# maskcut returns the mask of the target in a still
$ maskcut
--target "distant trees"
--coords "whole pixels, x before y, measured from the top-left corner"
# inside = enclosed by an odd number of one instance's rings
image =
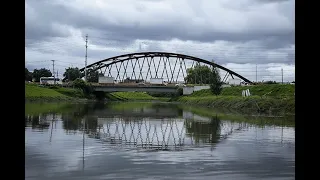
[[[93,69],[87,69],[87,81],[90,82],[98,83],[98,80],[99,76],[103,76],[103,73],[99,73],[98,71],[94,71]]]
[[[218,95],[220,94],[222,90],[222,86],[223,82],[222,83],[221,78],[218,69],[215,67],[214,67],[210,69],[210,67],[205,65],[196,65],[192,68],[187,69],[187,76],[185,77],[185,81],[189,84],[210,84],[210,88],[213,94]]]
[[[185,81],[189,84],[210,84],[211,81],[212,83],[212,71],[208,66],[204,65],[196,65],[192,68],[188,68],[187,71],[187,76],[185,77]]]
[[[66,80],[70,81],[74,81],[79,78],[84,77],[84,72],[80,72],[80,69],[76,67],[75,68],[71,67],[68,67],[63,75],[64,77],[63,81],[67,81]],[[94,70],[90,68],[88,69],[87,70],[87,82],[98,82],[98,79],[99,75],[104,75],[98,72],[99,71],[94,71]]]
[[[40,68],[42,69],[34,69],[33,73],[32,74],[32,78],[36,79],[35,80],[35,82],[39,82],[41,77],[51,77],[52,75],[51,71],[45,68]]]
[[[29,71],[26,67],[25,70],[25,81],[32,81],[32,73],[30,72]]]
[[[74,81],[74,80],[83,76],[79,69],[80,68],[74,67],[76,68],[70,67],[68,68],[66,68],[64,73],[63,76],[64,77],[63,81],[67,81],[66,80],[70,81]]]
[[[48,69],[44,68],[38,69],[34,69],[34,71],[33,72],[29,72],[29,71],[26,67],[25,70],[25,80],[28,81],[32,81],[33,77],[35,80],[35,82],[39,82],[41,77],[51,77],[52,75],[51,71]],[[69,81],[74,81],[83,77],[84,77],[84,72],[80,72],[80,69],[77,67],[70,67],[66,68],[64,73],[63,74],[63,80],[64,82]],[[103,76],[103,73],[99,73],[99,72],[90,68],[91,69],[87,69],[87,82],[98,82],[98,80],[99,76]]]

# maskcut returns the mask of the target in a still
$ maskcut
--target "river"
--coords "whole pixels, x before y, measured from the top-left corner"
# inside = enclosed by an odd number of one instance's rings
[[[25,125],[25,179],[79,180],[126,179],[179,179],[210,180],[214,179],[233,180],[250,180],[263,179],[267,180],[294,179],[295,173],[295,116],[282,117],[267,115],[246,115],[234,112],[196,107],[192,108],[177,104],[163,103],[81,103],[77,104],[33,103],[26,104]]]

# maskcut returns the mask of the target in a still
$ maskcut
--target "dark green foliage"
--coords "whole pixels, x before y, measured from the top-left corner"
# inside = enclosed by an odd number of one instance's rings
[[[99,71],[95,71],[92,69],[88,69],[87,72],[87,81],[89,82],[98,83],[98,80],[99,76],[103,76],[103,74],[98,72]]]
[[[177,90],[177,94],[176,95],[178,96],[182,96],[183,94],[183,88],[181,87],[180,86]]]
[[[70,67],[68,68],[67,68],[63,75],[64,78],[63,81],[73,81],[78,78],[81,78],[83,75],[77,67],[76,68]]]
[[[32,73],[30,72],[29,71],[26,67],[25,70],[25,81],[32,81]]]
[[[78,89],[81,89],[85,95],[89,95],[92,94],[93,90],[92,86],[90,85],[92,84],[87,83],[81,79],[78,78],[73,81],[73,86]]]
[[[39,69],[38,71],[38,69],[34,69],[33,73],[32,74],[32,78],[36,79],[35,80],[35,82],[40,82],[40,78],[43,77],[51,77],[52,75],[51,71],[47,69],[43,68]]]
[[[220,95],[222,91],[222,82],[216,82],[211,84],[210,85],[210,89],[214,95]]]
[[[49,89],[59,89],[59,87],[57,86],[49,86]]]
[[[189,84],[210,84],[212,81],[212,71],[208,66],[204,65],[195,65],[194,68],[188,68],[187,71],[187,75],[185,78],[186,83]]]
[[[210,89],[214,95],[219,95],[221,94],[223,82],[221,80],[220,75],[218,69],[214,67],[213,69],[212,67],[211,74],[211,81],[212,83],[210,85]]]
[[[220,94],[222,90],[222,86],[223,82],[221,82],[221,80],[218,69],[216,67],[212,67],[210,70],[210,67],[205,65],[198,65],[200,64],[196,65],[192,68],[187,69],[187,76],[184,80],[188,83],[186,84],[210,84],[210,88],[213,93],[213,94],[218,95]]]
[[[264,82],[262,83],[264,84],[279,84],[275,81],[266,81]]]

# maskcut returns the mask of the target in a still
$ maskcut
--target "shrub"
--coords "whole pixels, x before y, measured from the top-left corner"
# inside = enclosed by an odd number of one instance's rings
[[[93,93],[93,89],[91,85],[92,84],[87,83],[81,79],[77,78],[74,82],[73,80],[73,86],[78,89],[81,89],[86,96],[87,94],[87,96]]]

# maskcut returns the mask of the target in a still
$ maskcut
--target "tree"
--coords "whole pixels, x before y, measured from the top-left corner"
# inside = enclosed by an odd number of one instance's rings
[[[195,65],[194,68],[188,68],[187,71],[187,75],[185,79],[185,81],[189,84],[210,84],[212,81],[212,75],[211,77],[212,71],[208,66],[204,65]]]
[[[70,67],[66,69],[63,75],[64,78],[63,81],[69,80],[67,81],[74,81],[76,79],[82,77],[80,76],[84,76],[83,75],[77,67],[76,68]]]
[[[99,73],[98,71],[94,71],[93,69],[88,69],[87,72],[87,81],[90,82],[98,83],[98,80],[99,76],[103,76],[103,73]]]
[[[222,86],[223,82],[222,83],[221,78],[218,70],[216,67],[212,67],[211,70],[208,66],[204,65],[200,65],[198,64],[191,68],[187,69],[187,75],[185,79],[186,82],[190,84],[210,84],[210,88],[213,94],[218,95],[220,94],[222,90]]]
[[[29,71],[26,67],[25,70],[25,81],[32,81],[32,73],[30,72]]]
[[[222,90],[222,86],[223,82],[222,83],[221,79],[218,69],[215,67],[213,67],[211,72],[212,80],[210,86],[210,90],[211,90],[213,94],[218,95],[220,94]]]
[[[39,69],[38,71],[38,69],[34,69],[33,74],[32,72],[32,76],[35,80],[35,82],[39,82],[41,77],[52,77],[52,74],[50,70],[43,68]]]

